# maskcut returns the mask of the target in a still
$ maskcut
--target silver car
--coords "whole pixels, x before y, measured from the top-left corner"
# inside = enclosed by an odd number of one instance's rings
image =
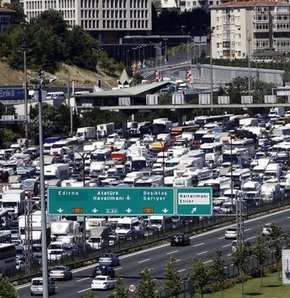
[[[71,280],[73,278],[73,274],[68,266],[55,266],[50,270],[49,275],[52,279],[56,279]]]
[[[43,295],[43,279],[41,278],[42,277],[32,278],[30,288],[31,296],[36,295]],[[54,294],[56,289],[54,280],[50,278],[48,278],[48,292],[50,295]]]

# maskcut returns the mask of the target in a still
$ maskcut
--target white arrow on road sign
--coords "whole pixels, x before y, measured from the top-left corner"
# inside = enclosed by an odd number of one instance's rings
[[[131,200],[131,197],[128,195],[127,194],[126,200]]]
[[[197,209],[196,206],[194,209],[193,207],[191,213],[196,213]]]
[[[94,212],[92,213],[97,213],[98,211],[99,210],[95,208],[91,210]]]
[[[169,211],[167,210],[169,209],[166,208],[162,209],[163,214],[164,213],[167,213]]]
[[[57,209],[58,212],[61,213],[64,211],[62,208]]]
[[[127,213],[131,213],[132,211],[132,209],[131,208],[127,208],[126,211]]]

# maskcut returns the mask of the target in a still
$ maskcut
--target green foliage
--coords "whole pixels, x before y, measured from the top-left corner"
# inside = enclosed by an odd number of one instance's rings
[[[12,2],[11,0],[11,3],[3,3],[3,7],[13,10],[16,12],[14,16],[14,24],[21,24],[25,23],[25,15],[23,9],[23,5],[19,2],[14,1]]]
[[[104,69],[107,74],[115,74],[117,67],[114,60],[109,58],[106,54],[100,47],[98,42],[87,32],[80,27],[76,26],[70,29],[64,20],[61,12],[54,10],[47,10],[26,24],[21,16],[23,9],[19,11],[19,21],[6,32],[0,32],[0,39],[1,44],[0,51],[0,58],[6,58],[10,66],[17,69],[23,69],[23,51],[26,47],[27,55],[27,68],[35,70],[41,69],[54,73],[58,68],[60,63],[65,62],[69,64],[73,64],[79,67],[90,70],[96,71],[97,62],[99,69]]]
[[[214,280],[218,283],[221,290],[223,290],[226,279],[227,278],[224,267],[225,267],[225,261],[222,255],[222,251],[221,250],[217,250],[213,259],[210,270]]]
[[[86,293],[81,297],[84,298],[94,298],[97,296],[95,294],[91,293]]]
[[[164,276],[165,280],[164,287],[165,293],[172,296],[173,297],[178,297],[178,296],[181,292],[181,277],[178,272],[175,258],[171,257],[167,263],[165,269]]]
[[[69,107],[65,105],[62,105],[58,107],[54,107],[43,102],[42,108],[43,126],[43,133],[44,137],[56,135],[67,135],[70,129],[70,114]],[[31,135],[35,137],[35,143],[39,142],[38,141],[38,104],[33,108],[31,108],[29,114],[30,114],[31,122],[29,125],[29,131]],[[74,119],[77,120],[75,115]]]
[[[151,276],[150,271],[147,267],[145,269],[140,272],[140,280],[138,286],[138,292],[137,294],[139,298],[153,298],[158,297],[157,289],[156,288],[157,284],[155,279]]]
[[[15,143],[17,139],[21,137],[21,133],[18,128],[18,133],[14,132],[10,127],[5,127],[5,126],[0,128],[0,147],[2,148],[6,148],[10,147],[11,144]]]
[[[102,111],[98,108],[94,108],[93,110],[85,113],[83,113],[81,120],[81,126],[95,126],[98,124],[113,122],[115,123],[115,128],[120,128],[122,125],[122,120],[120,114],[118,113],[107,111]]]
[[[241,96],[245,95],[249,95],[248,92],[248,78],[246,77],[236,77],[232,82],[228,83],[224,89],[220,88],[219,92],[224,94],[230,96],[231,103],[241,103]],[[250,95],[252,95],[255,103],[263,103],[264,101],[264,95],[270,94],[272,93],[272,89],[276,87],[275,83],[270,83],[263,81],[256,79],[258,80],[256,80],[252,78],[250,79],[251,91]]]
[[[252,246],[251,251],[255,258],[256,258],[259,265],[259,268],[261,280],[261,287],[263,284],[263,268],[267,260],[270,250],[268,244],[265,237],[259,236],[260,237],[256,237],[254,241]]]
[[[16,291],[12,284],[9,281],[6,277],[2,277],[1,275],[0,280],[0,298],[18,298],[19,296]]]
[[[201,293],[202,298],[203,297],[204,289],[209,280],[210,274],[209,268],[204,264],[202,260],[198,260],[193,266],[191,271],[190,276],[194,282],[197,288],[200,289]]]
[[[233,264],[238,268],[240,272],[244,273],[246,272],[247,260],[249,256],[249,249],[248,247],[244,245],[242,241],[238,241],[234,251],[232,251]]]
[[[108,298],[127,298],[129,296],[129,292],[126,283],[124,283],[123,279],[122,279],[119,277],[117,277],[115,283],[115,288],[112,294],[108,296],[110,297]]]

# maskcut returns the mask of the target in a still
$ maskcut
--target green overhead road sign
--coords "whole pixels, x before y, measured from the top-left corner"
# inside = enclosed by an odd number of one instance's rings
[[[48,188],[48,213],[51,215],[65,215],[88,216],[125,215],[148,215],[152,214],[157,215],[174,215],[174,192],[173,188],[143,188],[139,187],[133,188],[117,187],[103,188],[85,187],[81,188],[71,187],[58,187],[56,188]]]
[[[189,215],[194,216],[208,216],[212,215],[212,188],[195,187],[193,188],[176,188],[176,214],[182,216],[182,215],[189,216]]]

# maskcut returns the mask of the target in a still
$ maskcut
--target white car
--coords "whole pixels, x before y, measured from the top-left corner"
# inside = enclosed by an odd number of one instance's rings
[[[36,295],[43,295],[43,279],[40,277],[36,278],[32,278],[30,288],[31,296]],[[48,291],[49,295],[51,295],[55,293],[56,291],[55,283],[54,280],[49,277],[48,280]]]
[[[115,285],[115,280],[110,277],[111,276],[103,275],[98,275],[92,280],[91,285],[91,289],[94,290],[104,290],[113,289]]]
[[[227,229],[225,233],[225,239],[230,239],[235,240],[237,237],[237,228],[235,227],[231,227]]]
[[[271,225],[273,224],[269,223],[266,223],[263,228],[262,231],[262,236],[270,236],[272,233],[272,229]]]

